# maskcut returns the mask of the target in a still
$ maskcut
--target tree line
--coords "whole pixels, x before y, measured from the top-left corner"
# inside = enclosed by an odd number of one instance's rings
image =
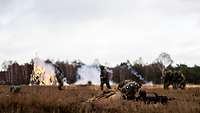
[[[30,80],[30,75],[33,70],[33,62],[24,64],[25,65],[20,65],[16,62],[12,63],[11,63],[7,66],[3,66],[8,68],[0,72],[0,83],[15,84],[28,84]],[[164,67],[162,63],[158,62],[153,63],[149,64],[143,65],[144,64],[134,63],[130,65],[143,77],[145,81],[150,82],[150,81],[154,83],[155,84],[160,84],[162,83],[161,78],[162,74],[161,69],[161,67]],[[185,75],[187,83],[195,84],[199,84],[200,82],[200,66],[195,65],[192,67],[190,67],[184,64],[178,64],[174,67],[170,65],[167,68],[171,70],[179,70]],[[77,69],[81,67],[81,65],[84,65],[84,63],[77,61],[72,62],[72,63],[61,61],[57,61],[56,63],[63,71],[66,77],[69,84],[75,83],[77,80]],[[118,83],[124,80],[129,79],[133,79],[134,77],[133,75],[128,68],[121,68],[121,64],[126,63],[128,62],[124,62],[114,67],[108,67],[109,69],[113,71],[113,75],[112,80],[113,82]]]

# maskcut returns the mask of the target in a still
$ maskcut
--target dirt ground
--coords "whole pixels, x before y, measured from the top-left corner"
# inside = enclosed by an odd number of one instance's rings
[[[167,104],[163,105],[159,103],[155,104],[145,104],[142,102],[131,101],[121,100],[108,100],[104,101],[86,102],[88,99],[93,97],[101,93],[99,86],[78,86],[73,85],[65,87],[61,92],[57,87],[51,86],[21,86],[21,89],[19,93],[10,93],[10,86],[0,86],[0,113],[200,113],[200,86],[196,85],[188,85],[185,90],[174,90],[171,88],[168,90],[163,90],[162,86],[158,85],[150,86],[143,86],[143,90],[150,92],[155,92],[159,94],[159,95],[163,95],[175,98],[175,100],[171,101]],[[114,88],[117,86],[113,86]]]

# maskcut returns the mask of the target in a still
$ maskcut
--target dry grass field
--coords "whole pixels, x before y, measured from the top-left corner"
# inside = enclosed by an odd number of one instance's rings
[[[166,95],[170,97],[175,97],[176,99],[170,102],[166,105],[158,104],[160,103],[154,104],[145,104],[142,102],[128,101],[122,100],[124,101],[98,101],[90,103],[84,102],[88,99],[100,93],[99,86],[66,86],[65,90],[59,91],[56,87],[28,86],[22,86],[21,92],[13,94],[9,92],[9,86],[0,86],[0,113],[200,113],[200,87],[190,87],[183,90],[174,90],[170,89],[168,90],[164,90],[160,87],[150,87],[146,86],[142,89],[152,92],[156,92],[161,95]]]

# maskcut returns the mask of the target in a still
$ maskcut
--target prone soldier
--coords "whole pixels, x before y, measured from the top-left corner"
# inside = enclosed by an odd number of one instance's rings
[[[118,90],[122,93],[122,97],[125,99],[130,100],[135,99],[136,95],[137,91],[138,92],[142,85],[141,84],[136,82],[137,81],[130,80],[126,80],[122,82],[118,85]]]

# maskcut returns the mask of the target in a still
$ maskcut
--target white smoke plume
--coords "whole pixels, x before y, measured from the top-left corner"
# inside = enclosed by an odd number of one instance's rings
[[[154,86],[153,82],[151,81],[147,82],[144,82],[146,83],[142,86]]]
[[[78,80],[75,84],[87,84],[89,81],[96,85],[98,84],[99,86],[100,82],[100,69],[98,65],[83,65],[79,68],[78,68],[77,72]]]
[[[143,81],[144,81],[144,77],[143,79],[142,75],[139,74],[136,70],[132,69],[131,71],[132,75],[136,76],[138,78]]]
[[[30,85],[35,85],[33,84],[40,85],[56,85],[58,84],[55,72],[55,67],[51,64],[46,63],[41,59],[37,57],[33,59],[34,64],[34,68],[33,72],[31,76],[31,80],[29,81],[31,81]]]
[[[82,65],[79,69],[78,67],[77,73],[77,77],[78,81],[75,83],[76,85],[81,84],[88,84],[86,83],[90,82],[95,85],[99,85],[100,83],[100,75],[101,71],[99,65],[100,64],[96,64],[96,63],[92,65]],[[106,69],[106,70],[109,74],[109,79],[112,80],[112,76],[113,74],[112,70],[111,70],[107,68]],[[114,84],[112,83],[114,82],[110,81],[111,84]]]

